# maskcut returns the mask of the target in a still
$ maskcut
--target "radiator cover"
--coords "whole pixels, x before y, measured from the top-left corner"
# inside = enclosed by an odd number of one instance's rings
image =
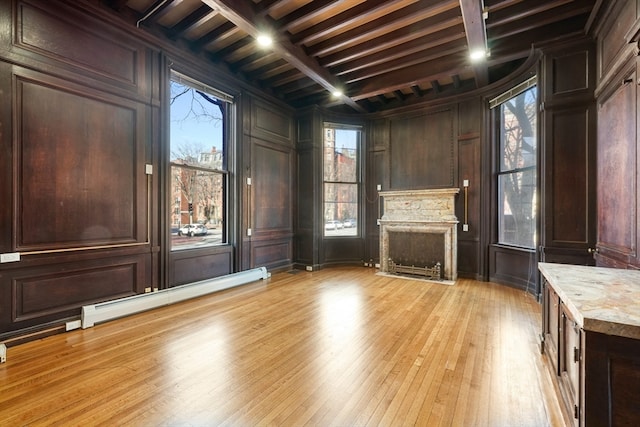
[[[107,321],[182,301],[259,280],[268,278],[269,276],[265,267],[261,267],[231,274],[216,278],[196,282],[158,291],[91,305],[82,306],[81,325],[83,329],[91,327],[95,324]]]

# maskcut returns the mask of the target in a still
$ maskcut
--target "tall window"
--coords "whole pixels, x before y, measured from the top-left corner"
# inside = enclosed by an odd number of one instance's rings
[[[361,132],[359,128],[349,127],[325,123],[323,143],[324,217],[324,236],[358,236],[359,224],[359,207],[360,169],[359,165]]]
[[[170,114],[170,137],[171,193],[168,198],[171,202],[170,207],[171,241],[172,249],[186,249],[226,243],[227,237],[226,227],[227,163],[227,125],[231,98],[223,94],[173,72],[171,83]]]
[[[518,94],[498,104],[499,110],[499,118],[498,183],[498,243],[527,248],[536,248],[536,207],[537,189],[536,185],[537,151],[536,125],[537,121],[537,91],[534,80],[530,80],[513,92]]]

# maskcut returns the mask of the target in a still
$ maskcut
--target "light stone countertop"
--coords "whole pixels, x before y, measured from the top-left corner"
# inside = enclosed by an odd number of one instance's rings
[[[554,289],[572,317],[584,330],[636,339],[640,339],[640,271],[598,267],[544,263],[539,263],[538,268],[546,279],[549,286]]]

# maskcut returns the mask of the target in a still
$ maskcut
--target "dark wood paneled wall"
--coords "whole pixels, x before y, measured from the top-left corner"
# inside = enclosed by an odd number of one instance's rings
[[[366,208],[365,224],[366,228],[366,247],[364,259],[367,264],[374,264],[379,263],[380,257],[380,227],[377,221],[383,214],[383,204],[378,189],[389,188],[389,181],[387,148],[389,145],[389,119],[376,120],[371,122],[368,128],[369,142],[367,154],[367,164],[365,176]]]
[[[481,98],[475,98],[463,103],[458,103],[458,133],[457,137],[458,151],[458,185],[461,191],[456,200],[456,215],[460,221],[457,232],[458,240],[458,276],[463,277],[469,277],[484,280],[482,265],[481,235],[483,216],[481,202],[484,189],[482,185],[481,150],[481,136],[483,112],[483,104]],[[464,181],[468,179],[468,186],[466,190],[466,207]],[[468,225],[468,231],[464,231],[463,226],[465,219]]]
[[[295,201],[295,140],[292,111],[267,97],[259,97],[228,73],[209,63],[111,16],[101,7],[86,3],[26,0],[1,1],[0,7],[0,141],[0,254],[20,252],[21,261],[0,264],[0,340],[48,328],[59,329],[67,319],[79,316],[80,306],[144,292],[149,289],[183,284],[257,266],[288,269],[293,259],[293,208]],[[236,102],[235,120],[228,131],[236,137],[238,146],[231,147],[228,198],[229,245],[191,250],[171,251],[166,215],[169,170],[167,88],[170,68],[234,95]],[[152,166],[153,173],[148,176],[146,165]]]
[[[0,146],[3,178],[0,183],[1,253],[20,252],[21,261],[0,264],[0,337],[16,330],[25,330],[78,314],[80,305],[139,293],[155,285],[152,262],[153,246],[157,239],[150,222],[151,178],[145,172],[145,165],[153,162],[148,142],[150,138],[148,119],[160,103],[150,78],[156,54],[144,44],[116,32],[100,19],[49,2],[17,1],[0,4],[0,92],[4,95],[0,117]]]
[[[640,161],[638,125],[638,42],[640,38],[640,6],[636,0],[610,2],[604,12],[602,21],[596,30],[597,44],[597,87],[596,91],[598,108],[597,157],[598,193],[597,210],[597,253],[596,260],[598,265],[623,268],[640,268],[640,257],[638,253],[640,221],[638,215],[639,203],[638,199],[640,180],[638,166]]]
[[[242,185],[246,209],[245,214],[246,222],[242,225],[243,245],[241,269],[264,266],[270,269],[287,269],[293,264],[293,205],[295,198],[295,137],[293,116],[291,111],[280,108],[257,97],[250,97],[245,102],[249,105],[244,110],[244,121]]]
[[[456,132],[457,126],[457,109],[455,105],[441,110],[422,112],[416,115],[407,117],[396,117],[391,119],[389,125],[390,138],[388,152],[390,167],[388,171],[390,177],[389,190],[425,189],[430,188],[449,188],[457,185],[457,137]]]
[[[304,268],[309,267],[313,269],[319,268],[322,242],[321,238],[322,198],[321,184],[322,172],[320,160],[322,155],[320,141],[317,135],[322,135],[322,124],[320,116],[320,112],[316,107],[299,113],[296,118],[297,142],[297,155],[295,184],[296,192],[295,228],[296,232],[294,251],[295,255],[294,260],[297,267]]]
[[[482,214],[480,204],[482,195],[480,158],[481,143],[482,103],[479,97],[463,103],[456,102],[435,108],[424,108],[393,116],[373,120],[370,133],[372,151],[368,165],[367,178],[373,181],[366,185],[371,194],[377,194],[375,185],[381,184],[383,190],[399,190],[460,187],[461,191],[456,200],[456,215],[460,223],[458,227],[458,274],[462,277],[481,277],[480,236]],[[379,231],[374,220],[381,216],[379,201],[376,197],[374,214],[367,222],[373,231],[369,234],[371,241],[370,258],[379,263]],[[469,180],[466,210],[462,181]],[[465,212],[470,231],[462,232]]]
[[[323,232],[324,219],[323,191],[323,130],[325,122],[359,126],[363,127],[362,149],[361,154],[366,160],[362,164],[366,166],[369,140],[364,118],[345,115],[341,116],[335,115],[318,108],[312,108],[298,112],[296,118],[297,130],[296,209],[295,267],[313,270],[339,264],[360,265],[366,260],[365,249],[365,235],[370,231],[369,216],[370,204],[365,202],[367,189],[363,186],[359,195],[362,208],[358,216],[360,234],[357,236],[325,238]],[[368,171],[365,166],[364,175]]]
[[[0,110],[0,253],[22,252],[21,262],[0,264],[0,336],[77,315],[82,304],[143,292],[145,288],[178,284],[257,266],[283,270],[293,265],[318,267],[343,262],[379,262],[379,231],[376,221],[381,215],[377,185],[383,190],[459,187],[455,213],[462,222],[466,214],[469,232],[458,229],[459,275],[486,279],[491,269],[506,281],[519,287],[529,283],[530,255],[501,249],[491,252],[487,230],[490,226],[488,153],[491,149],[482,94],[374,117],[349,117],[345,121],[365,125],[363,207],[364,231],[361,239],[322,239],[322,120],[343,121],[316,108],[297,113],[238,84],[238,167],[230,184],[232,244],[224,248],[168,255],[162,191],[163,149],[166,140],[161,97],[166,71],[164,51],[180,57],[179,48],[158,43],[89,6],[72,7],[70,2],[15,0],[0,2],[0,90],[4,97]],[[540,83],[544,105],[541,128],[541,244],[545,261],[588,263],[597,229],[597,264],[640,269],[637,250],[640,240],[637,109],[639,0],[607,1],[594,26],[597,54],[585,39],[542,48]],[[181,67],[196,70],[199,76],[216,75],[203,58],[188,57]],[[463,180],[470,181],[465,211]],[[145,175],[145,164],[153,165],[155,175]],[[227,87],[235,81],[225,76]]]
[[[591,251],[595,248],[596,232],[596,135],[595,72],[596,58],[594,42],[587,40],[579,40],[560,44],[544,49],[540,77],[541,127],[540,152],[541,222],[540,257],[542,261],[589,265],[595,264]]]

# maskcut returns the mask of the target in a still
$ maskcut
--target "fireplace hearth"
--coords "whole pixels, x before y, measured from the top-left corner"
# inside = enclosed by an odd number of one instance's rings
[[[400,273],[414,275],[436,280],[441,279],[453,283],[457,277],[457,227],[458,221],[455,215],[455,196],[460,190],[456,188],[443,189],[398,191],[386,191],[381,193],[384,209],[384,213],[380,221],[381,231],[380,235],[381,273],[399,274],[397,266],[402,266]],[[442,277],[435,278],[433,270],[438,263]],[[409,269],[419,273],[406,273]]]

